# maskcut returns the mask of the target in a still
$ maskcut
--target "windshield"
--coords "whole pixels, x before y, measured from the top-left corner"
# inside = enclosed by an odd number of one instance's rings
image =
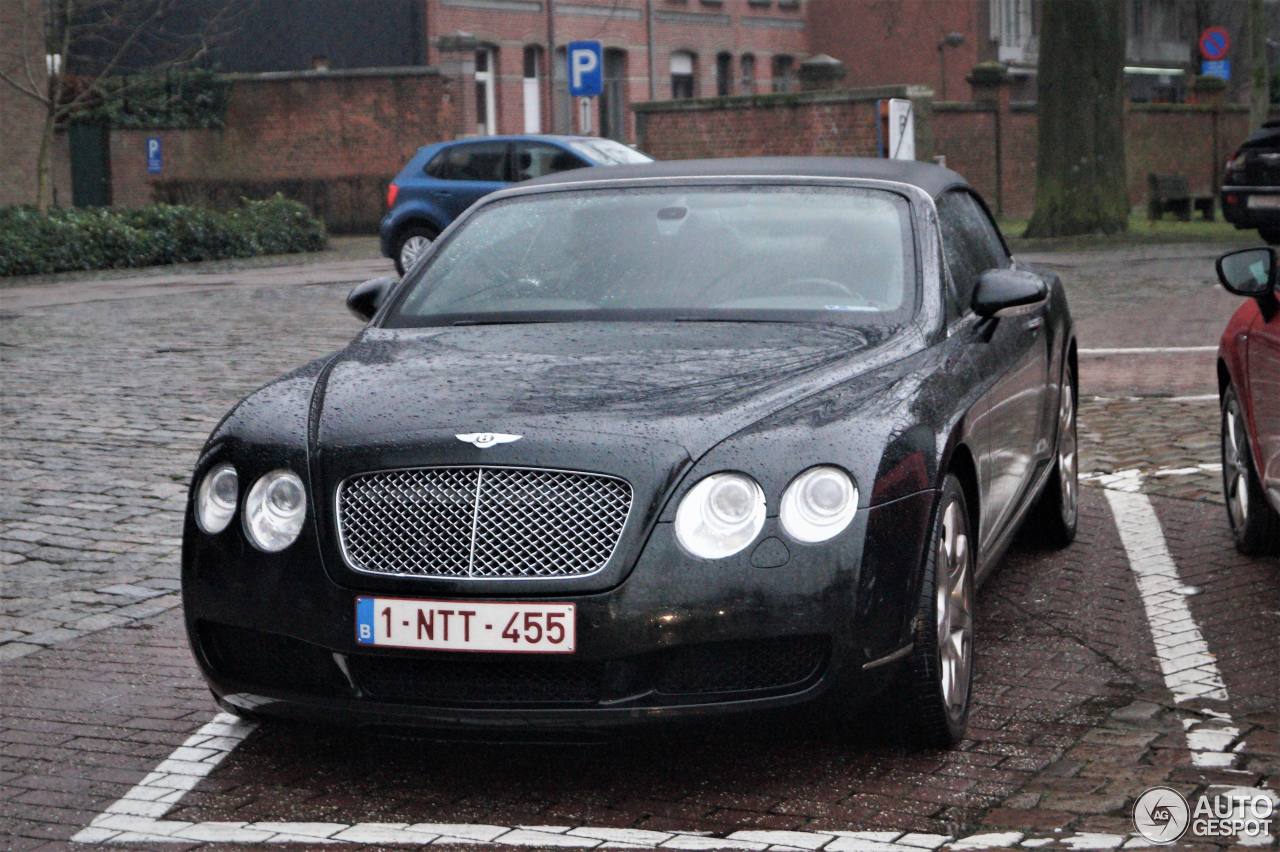
[[[570,143],[570,147],[601,165],[614,165],[639,164],[653,162],[652,158],[628,146],[609,139],[597,140],[576,140]]]
[[[440,247],[412,281],[386,322],[391,327],[466,323],[636,319],[793,321],[896,326],[911,318],[916,302],[914,255],[908,202],[894,193],[878,190],[797,186],[672,186],[554,192],[496,202],[477,211]]]

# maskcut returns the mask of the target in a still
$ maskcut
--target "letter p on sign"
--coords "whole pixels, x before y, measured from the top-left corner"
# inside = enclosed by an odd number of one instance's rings
[[[570,94],[574,97],[592,97],[600,95],[603,89],[603,67],[601,42],[596,41],[575,41],[569,43],[567,47],[568,74],[570,86]]]

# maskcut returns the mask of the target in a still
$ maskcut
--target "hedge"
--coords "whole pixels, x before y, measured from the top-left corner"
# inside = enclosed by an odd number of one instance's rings
[[[238,208],[227,211],[161,204],[138,209],[79,208],[55,209],[45,216],[28,206],[0,208],[0,276],[49,273],[63,271],[131,267],[320,250],[327,244],[324,226],[301,204],[278,195],[262,201],[247,200]]]

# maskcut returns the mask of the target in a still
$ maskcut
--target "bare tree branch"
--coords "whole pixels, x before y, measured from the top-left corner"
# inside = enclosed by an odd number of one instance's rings
[[[4,82],[21,94],[31,98],[42,104],[47,105],[49,102],[48,98],[39,94],[34,89],[23,86],[21,82],[14,79],[4,71],[0,71],[0,82]]]

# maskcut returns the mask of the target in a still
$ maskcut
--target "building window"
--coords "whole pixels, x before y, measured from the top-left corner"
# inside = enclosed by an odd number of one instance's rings
[[[542,96],[540,78],[543,51],[539,45],[529,45],[524,48],[523,61],[523,109],[525,133],[540,133],[542,129]]]
[[[555,51],[555,59],[552,64],[553,88],[553,109],[552,122],[553,132],[559,134],[568,134],[573,132],[573,108],[572,99],[569,93],[569,83],[567,73],[567,56],[565,47],[558,47]]]
[[[794,57],[787,55],[775,55],[772,61],[772,88],[775,93],[786,93],[792,91],[794,87]]]
[[[475,56],[476,118],[477,133],[491,135],[496,132],[496,49],[490,46],[484,46],[477,49]]]
[[[724,97],[731,95],[733,87],[733,59],[731,54],[727,52],[722,52],[716,55],[716,88],[717,96]]]
[[[990,0],[989,12],[990,18],[990,38],[998,44],[998,60],[1005,62],[1035,62],[1036,32],[1035,3],[1031,0]]]
[[[604,52],[603,89],[599,102],[600,118],[600,136],[626,142],[626,94],[625,90],[627,61],[627,54],[625,50],[614,48],[606,48]]]
[[[670,58],[672,99],[686,99],[695,97],[695,55],[686,51],[680,51],[672,54]]]
[[[748,53],[743,55],[740,60],[741,84],[741,89],[742,93],[747,95],[754,94],[756,85],[755,76],[755,58],[753,54]]]
[[[1174,41],[1180,38],[1185,27],[1181,26],[1177,5],[1169,0],[1130,0],[1130,36],[1138,40],[1161,41]]]

